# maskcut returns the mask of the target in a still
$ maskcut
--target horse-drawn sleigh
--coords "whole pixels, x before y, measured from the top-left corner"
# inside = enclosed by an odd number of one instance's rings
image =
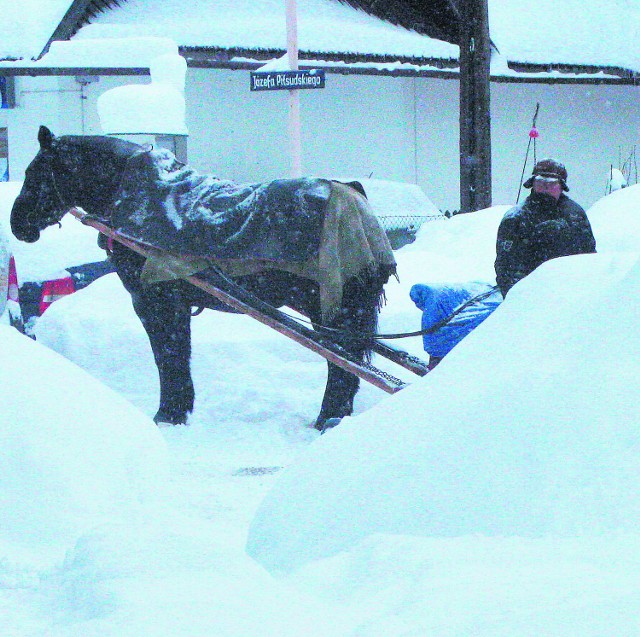
[[[376,340],[377,317],[384,297],[383,286],[395,271],[395,261],[388,240],[362,193],[348,185],[320,179],[283,180],[261,184],[242,185],[202,175],[176,161],[172,155],[113,138],[101,136],[55,136],[44,126],[38,134],[40,149],[26,171],[24,185],[12,208],[11,225],[16,238],[29,242],[37,241],[43,229],[58,222],[68,211],[100,231],[120,279],[132,297],[133,306],[148,335],[159,374],[160,394],[156,423],[184,424],[194,405],[194,390],[190,370],[191,341],[190,324],[193,307],[247,313],[326,357],[328,365],[327,385],[315,426],[321,430],[352,412],[360,377],[393,394],[406,384],[369,364],[373,350],[421,376],[428,371],[425,363]],[[276,309],[288,305],[310,320],[313,330]]]

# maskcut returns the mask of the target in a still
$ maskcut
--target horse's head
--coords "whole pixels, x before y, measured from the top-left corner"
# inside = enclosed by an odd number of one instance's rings
[[[81,207],[93,214],[104,216],[111,205],[129,157],[140,148],[136,145],[109,137],[55,136],[46,126],[41,126],[38,135],[40,150],[26,169],[24,183],[21,191],[14,203],[11,214],[11,230],[18,239],[28,242],[37,242],[43,229],[60,221],[61,217],[74,206]]]

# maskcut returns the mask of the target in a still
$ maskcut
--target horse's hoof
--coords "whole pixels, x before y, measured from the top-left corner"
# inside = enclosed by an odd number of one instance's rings
[[[186,426],[187,424],[187,417],[179,418],[173,418],[159,411],[153,418],[155,424],[160,428],[164,428],[181,425]]]
[[[181,422],[175,423],[159,420],[154,422],[158,428],[168,428],[182,426],[188,426],[188,422]]]
[[[315,427],[323,435],[327,430],[335,427],[340,424],[342,418],[334,417],[333,418],[329,418],[321,421],[319,420],[316,422]]]

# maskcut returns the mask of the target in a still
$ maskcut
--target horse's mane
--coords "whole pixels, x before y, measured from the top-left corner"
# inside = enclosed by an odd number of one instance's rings
[[[101,135],[91,135],[87,136],[77,135],[64,135],[56,138],[56,144],[58,148],[64,148],[65,146],[78,147],[84,150],[90,149],[97,152],[110,151],[114,152],[119,156],[127,157],[143,149],[143,146],[127,140]]]

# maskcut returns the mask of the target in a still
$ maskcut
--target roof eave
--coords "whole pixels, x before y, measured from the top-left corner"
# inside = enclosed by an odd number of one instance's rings
[[[314,51],[300,51],[300,68],[322,67],[329,73],[398,76],[435,77],[457,79],[459,70],[459,60],[440,58],[421,58],[406,56]],[[491,80],[497,82],[585,84],[640,84],[640,73],[627,68],[590,65],[558,64],[537,64],[509,61],[507,67],[513,74],[492,73]],[[186,59],[189,68],[201,68],[243,70],[256,70],[268,61],[281,57],[286,53],[283,49],[222,48],[193,46],[195,47],[180,47],[180,54]],[[149,75],[149,67],[93,67],[88,65],[75,67],[49,67],[31,64],[22,60],[8,59],[0,61],[0,75],[29,76],[65,76],[88,75],[116,76]]]
[[[88,17],[96,14],[115,5],[119,5],[120,0],[73,0],[69,8],[47,42],[37,59],[40,59],[43,55],[47,53],[53,41],[62,41],[69,40],[79,29],[82,25],[87,23]]]
[[[618,66],[611,66],[580,64],[556,63],[534,63],[509,61],[507,65],[509,70],[514,71],[513,75],[507,75],[498,74],[492,75],[492,80],[499,82],[515,82],[560,84],[612,84],[635,85],[640,84],[640,73],[631,69]]]

